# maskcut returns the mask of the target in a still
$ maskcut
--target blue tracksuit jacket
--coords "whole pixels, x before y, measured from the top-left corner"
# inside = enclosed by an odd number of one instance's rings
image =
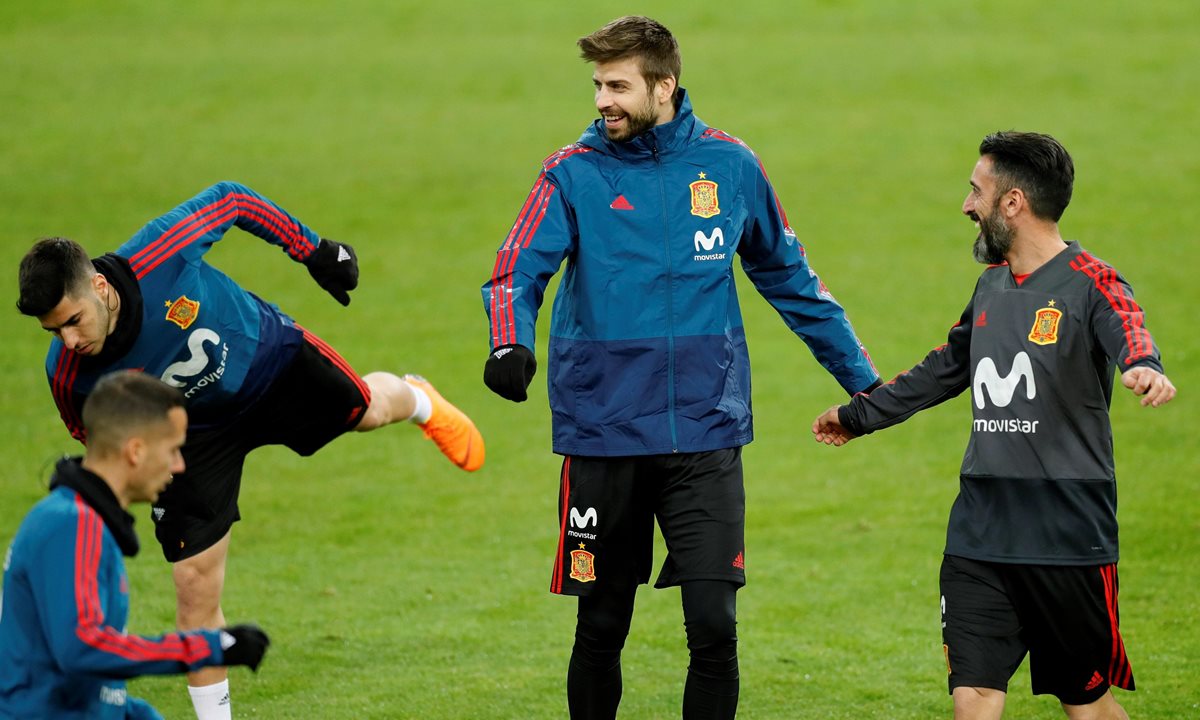
[[[552,313],[547,371],[555,452],[566,455],[619,456],[705,451],[744,445],[752,440],[750,365],[733,272],[734,254],[755,286],[849,394],[864,390],[879,377],[843,311],[812,270],[756,155],[740,140],[707,126],[694,115],[685,91],[680,90],[676,118],[624,143],[610,142],[599,119],[577,141],[548,157],[512,229],[499,250],[491,279],[483,287],[484,304],[490,320],[491,347],[519,344],[533,349],[536,320],[548,279],[567,261]]]
[[[95,260],[98,268],[122,293],[122,318],[99,357],[84,357],[67,350],[59,339],[52,340],[46,360],[46,371],[60,415],[74,437],[84,440],[80,412],[84,400],[99,377],[119,369],[140,369],[180,389],[186,396],[191,429],[222,423],[241,412],[264,392],[300,345],[301,331],[282,311],[247,291],[203,259],[206,252],[234,226],[282,248],[297,262],[306,259],[319,243],[319,236],[272,202],[236,182],[220,182],[146,225],[114,253]],[[141,305],[136,318],[124,315],[133,301]],[[121,344],[124,332],[132,335],[121,349],[108,346]]]
[[[116,512],[103,517],[76,489],[59,485],[30,511],[18,530],[5,558],[2,603],[0,607],[0,719],[77,720],[106,720],[162,717],[145,703],[126,695],[124,679],[147,674],[180,673],[222,663],[223,652],[217,630],[171,633],[156,637],[129,636],[125,631],[129,610],[129,587],[120,546],[108,524]],[[120,510],[104,482],[81,467],[77,460],[64,460],[56,467],[56,478],[66,474],[107,492],[112,505]],[[121,512],[129,526],[125,532],[132,537],[132,518]]]

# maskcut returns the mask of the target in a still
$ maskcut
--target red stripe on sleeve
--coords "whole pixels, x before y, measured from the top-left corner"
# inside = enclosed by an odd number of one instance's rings
[[[161,255],[164,249],[174,242],[178,237],[190,234],[198,224],[205,225],[211,216],[225,213],[236,202],[231,196],[227,196],[201,208],[177,222],[157,239],[135,254],[130,259],[131,268],[139,277],[143,277],[140,272],[144,265]]]
[[[176,660],[190,665],[208,656],[211,652],[206,641],[197,636],[185,637],[175,633],[167,635],[160,641],[151,641],[140,637],[127,635],[104,625],[104,618],[99,598],[98,578],[100,561],[103,548],[103,524],[99,515],[76,494],[75,501],[77,518],[74,577],[74,592],[77,615],[76,635],[86,644],[98,650],[135,661]]]
[[[277,207],[259,198],[243,193],[230,193],[219,200],[209,204],[177,222],[158,239],[133,256],[129,262],[139,280],[167,259],[212,229],[221,225],[232,217],[243,217],[254,221],[275,235],[296,260],[304,260],[314,249],[306,245],[302,233],[295,223]]]
[[[1144,313],[1118,280],[1116,270],[1084,251],[1069,263],[1074,270],[1082,272],[1090,278],[1097,289],[1106,299],[1113,311],[1121,318],[1129,354],[1125,360],[1126,364],[1151,355],[1153,346],[1149,334],[1144,328]]]
[[[72,436],[81,441],[85,441],[86,437],[79,414],[79,409],[74,406],[72,390],[77,373],[80,356],[63,346],[56,362],[55,373],[51,384],[52,388],[52,394],[59,409],[61,418]]]
[[[160,245],[153,256],[146,256],[135,273],[137,278],[141,279],[177,252],[205,234],[214,227],[218,227],[231,217],[236,216],[238,211],[235,203],[231,197],[228,207],[221,207],[219,214],[213,214],[206,218],[205,222],[189,229],[187,233],[174,237],[169,245]]]
[[[281,238],[286,246],[293,247],[301,244],[302,236],[294,221],[290,218],[277,207],[259,198],[237,192],[235,196],[239,201],[239,205],[248,208],[256,208],[263,215],[270,219],[269,224]]]
[[[498,256],[493,272],[492,309],[492,319],[495,326],[494,343],[497,346],[515,343],[515,318],[511,304],[512,279],[511,274],[521,249],[528,244],[524,240],[531,236],[527,233],[531,221],[537,214],[546,196],[547,188],[553,188],[543,172],[539,176],[528,196]]]

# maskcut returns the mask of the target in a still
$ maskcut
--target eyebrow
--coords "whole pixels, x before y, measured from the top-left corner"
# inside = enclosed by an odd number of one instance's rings
[[[78,324],[81,316],[81,312],[77,312],[61,324],[57,326],[52,326],[42,325],[43,329],[49,332],[54,332],[64,327],[72,325]]]

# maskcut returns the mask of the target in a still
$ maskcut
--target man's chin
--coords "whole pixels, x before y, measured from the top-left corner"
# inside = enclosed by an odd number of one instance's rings
[[[624,142],[630,139],[631,136],[627,128],[623,126],[621,129],[615,129],[605,128],[606,134],[609,140],[613,142]]]

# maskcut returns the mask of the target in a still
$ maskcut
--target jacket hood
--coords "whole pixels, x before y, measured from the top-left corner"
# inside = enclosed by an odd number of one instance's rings
[[[615,142],[609,139],[602,120],[598,118],[588,127],[580,138],[579,143],[608,155],[632,160],[653,158],[655,152],[667,153],[682,149],[704,132],[708,127],[694,113],[686,89],[680,87],[675,95],[676,115],[670,122],[656,126],[627,141]]]

